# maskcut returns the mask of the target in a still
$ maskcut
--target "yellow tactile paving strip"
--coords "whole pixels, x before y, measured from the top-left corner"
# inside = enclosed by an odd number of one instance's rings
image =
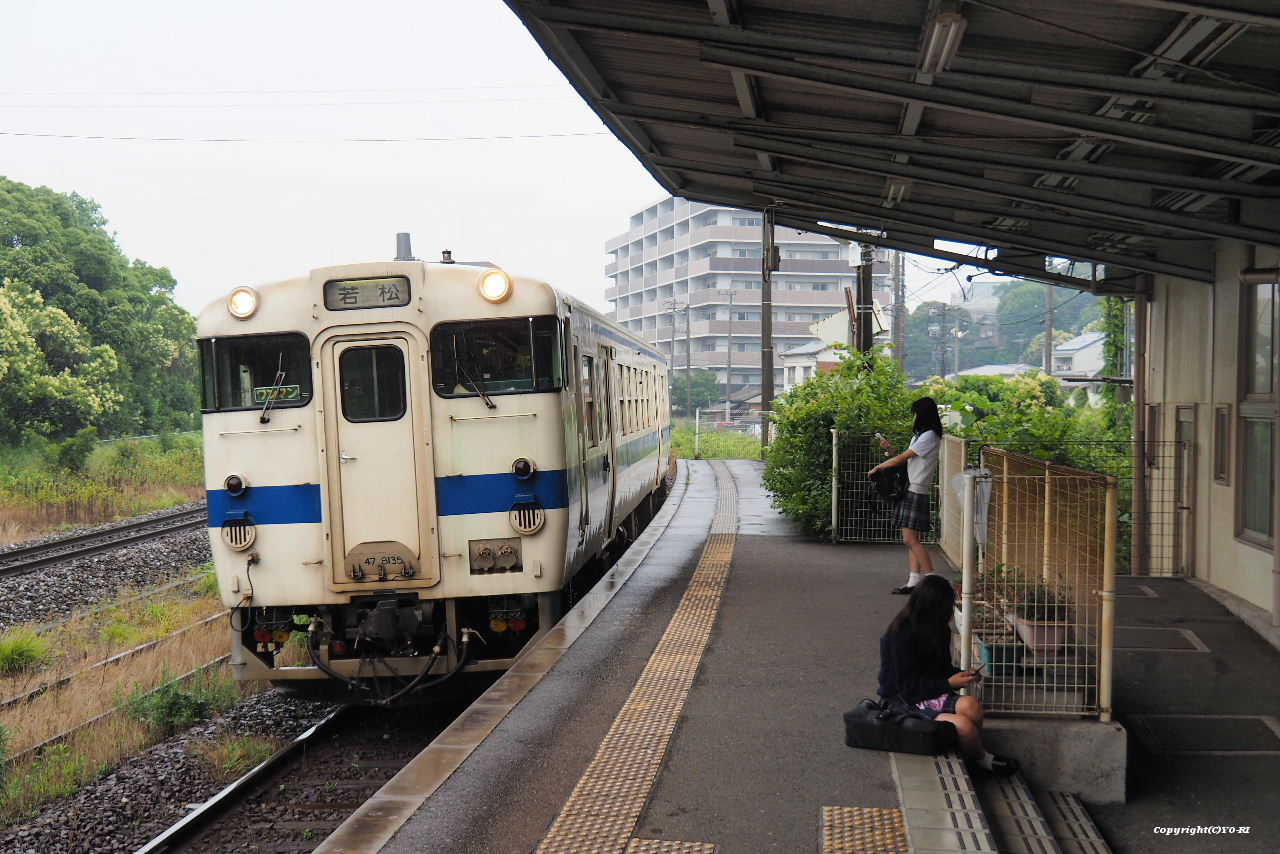
[[[660,840],[637,839],[631,839],[626,854],[715,854],[715,845],[707,843],[694,843]]]
[[[908,854],[909,848],[902,811],[898,809],[849,807],[822,807],[822,854]]]
[[[538,854],[627,854],[631,852],[688,852],[692,854],[710,854],[715,848],[710,844],[631,839],[663,760],[667,747],[692,684],[715,619],[733,553],[737,523],[737,494],[731,474],[723,463],[712,462],[718,489],[716,514],[700,560],[672,620],[596,754],[537,850]]]

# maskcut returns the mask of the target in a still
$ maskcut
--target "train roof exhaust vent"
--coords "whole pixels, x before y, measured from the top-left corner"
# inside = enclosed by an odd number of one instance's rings
[[[411,245],[411,237],[409,233],[397,233],[396,240],[397,247],[395,261],[411,261],[418,260],[413,255]]]

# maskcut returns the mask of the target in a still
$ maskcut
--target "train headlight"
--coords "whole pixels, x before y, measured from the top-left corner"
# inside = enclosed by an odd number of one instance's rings
[[[253,288],[247,287],[237,287],[228,297],[228,310],[233,316],[239,319],[248,319],[254,315],[259,305],[259,296]]]
[[[510,297],[513,288],[510,277],[504,272],[500,270],[489,270],[482,275],[479,281],[479,290],[482,297],[489,302],[497,304],[503,302]]]
[[[224,481],[224,488],[228,494],[233,497],[237,497],[243,494],[248,487],[247,483],[243,477],[236,474],[231,474]]]
[[[515,460],[512,465],[512,472],[518,480],[527,480],[532,477],[536,471],[536,467],[532,461],[527,458],[522,457]]]

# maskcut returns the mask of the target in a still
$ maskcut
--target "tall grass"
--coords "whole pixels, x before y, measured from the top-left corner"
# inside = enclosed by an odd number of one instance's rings
[[[696,438],[692,426],[674,428],[672,434],[672,449],[677,456],[687,459],[695,459],[695,437],[696,439],[696,457],[702,459],[761,459],[761,444],[759,439],[732,430],[718,431],[702,430]]]
[[[59,464],[58,446],[36,439],[20,447],[0,448],[0,544],[31,538],[62,527],[97,524],[137,515],[203,498],[203,452],[199,434],[182,435],[99,443],[85,461],[81,471],[72,471]]]
[[[189,585],[144,598],[123,593],[118,607],[103,609],[41,634],[43,663],[0,678],[0,697],[10,697],[56,682],[59,678],[76,673],[67,684],[51,688],[27,700],[0,709],[0,827],[24,820],[49,799],[71,794],[90,779],[117,766],[124,759],[173,732],[205,718],[262,689],[257,683],[234,683],[225,665],[176,683],[171,674],[193,671],[227,652],[227,624],[222,618],[196,626],[201,620],[223,609],[202,578]],[[262,746],[242,745],[211,761],[227,766],[227,773],[262,753]],[[144,651],[83,673],[77,672],[122,650],[150,641],[158,641]],[[25,752],[95,717],[99,719],[35,755]],[[29,627],[0,635],[0,650],[12,636],[36,634]],[[172,633],[183,626],[194,626],[176,637]]]

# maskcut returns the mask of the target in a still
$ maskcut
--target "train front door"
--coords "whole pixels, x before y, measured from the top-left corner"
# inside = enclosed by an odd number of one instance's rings
[[[432,483],[428,455],[418,453],[419,413],[413,390],[424,386],[412,381],[418,348],[413,338],[397,337],[333,340],[325,346],[326,383],[328,394],[326,417],[329,433],[327,466],[330,476],[331,527],[336,561],[333,581],[340,584],[379,581],[433,583],[437,576],[434,555],[423,555],[423,543],[432,539],[422,536],[423,510],[420,505],[418,483]]]

